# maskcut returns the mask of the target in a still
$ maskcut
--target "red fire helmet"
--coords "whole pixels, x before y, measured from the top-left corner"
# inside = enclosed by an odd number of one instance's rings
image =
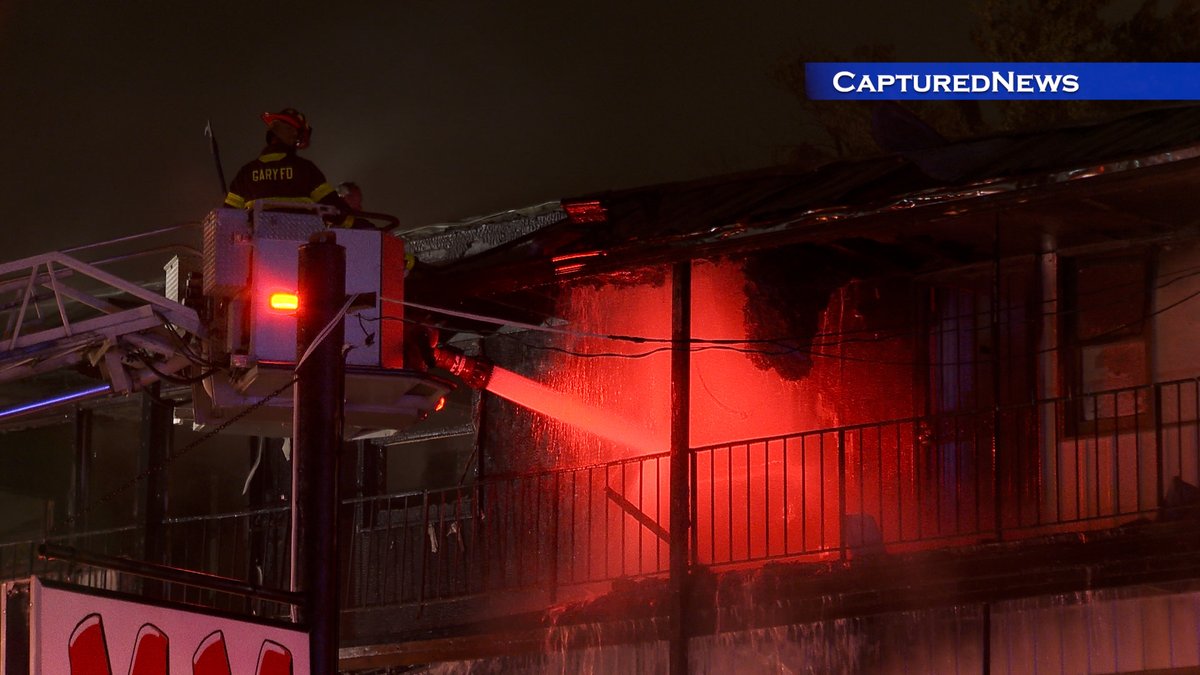
[[[312,130],[304,114],[293,108],[286,108],[276,113],[266,112],[261,115],[261,119],[269,127],[275,122],[282,122],[300,131],[295,147],[302,149],[309,146]]]

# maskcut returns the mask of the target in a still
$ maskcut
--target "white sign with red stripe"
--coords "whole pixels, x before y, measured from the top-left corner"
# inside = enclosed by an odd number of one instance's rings
[[[31,675],[308,675],[308,634],[279,626],[131,601],[44,585],[35,578],[30,585]]]

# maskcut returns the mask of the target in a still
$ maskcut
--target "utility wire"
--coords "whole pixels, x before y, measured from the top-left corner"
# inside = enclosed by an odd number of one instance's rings
[[[355,295],[351,294],[340,309],[335,315],[322,329],[312,341],[306,350],[297,362],[294,371],[298,372],[300,368],[318,346],[323,342],[342,319],[356,298]]]
[[[896,366],[922,366],[926,365],[955,366],[974,365],[991,362],[991,357],[983,359],[963,359],[951,361],[897,360],[850,356],[843,353],[835,354],[812,347],[834,347],[855,343],[872,343],[909,336],[915,332],[911,327],[889,333],[883,330],[862,332],[871,333],[870,337],[822,342],[809,342],[809,348],[784,344],[807,339],[798,336],[760,339],[713,339],[695,338],[687,341],[692,352],[715,351],[728,351],[754,355],[777,356],[796,354],[839,361]],[[675,344],[669,339],[617,335],[569,330],[535,325],[384,298],[384,300],[433,312],[505,326],[524,327],[529,330],[572,337],[603,339],[641,344],[658,344],[665,345],[634,353],[610,352],[585,352],[549,345],[538,345],[526,342],[507,333],[493,332],[487,336],[503,336],[516,341],[530,348],[561,353],[584,358],[611,358],[640,359],[671,350]],[[1095,340],[1116,335],[1148,319],[1191,301],[1200,295],[1199,289],[1170,304],[1144,314],[1137,319],[1119,325],[1091,338]],[[1031,357],[1063,350],[1063,346],[1056,345],[1043,349],[1023,352],[1009,356]],[[406,318],[382,317],[386,320],[399,320],[429,328],[442,328],[437,324]],[[775,345],[778,349],[748,347],[743,345]],[[963,314],[961,318],[989,315],[983,312],[976,314]],[[1161,288],[1178,280],[1174,279],[1156,287]],[[1052,312],[1044,316],[1061,315],[1065,312]],[[377,318],[363,318],[367,321],[381,320]]]
[[[672,339],[571,330],[535,324],[383,297],[383,301],[447,316],[507,327],[522,328],[533,331],[582,338],[595,338],[639,344],[672,344]],[[796,336],[773,338],[743,339],[695,338],[689,341],[694,344],[726,345],[771,344],[806,338]],[[898,327],[897,329],[879,328],[868,328],[814,334],[809,340],[827,336],[865,334],[871,336],[867,339],[849,341],[878,341],[878,334],[892,330],[896,336],[913,332],[910,327]],[[1156,290],[1167,287],[1182,280],[1200,275],[1200,265],[1174,272],[1170,278],[1155,286]],[[1022,323],[1032,323],[1050,317],[1076,314],[1081,310],[1077,307],[1068,310],[1058,309],[1030,314]],[[1078,297],[1109,295],[1115,290],[1141,284],[1137,281],[1119,283],[1094,289]],[[990,308],[984,310],[941,316],[942,321],[959,321],[990,316]],[[1040,300],[1041,305],[1062,304],[1062,298]],[[1117,306],[1121,301],[1114,301],[1098,307],[1087,307],[1091,310]],[[1019,306],[1009,304],[1002,308],[1010,311],[1019,310]],[[823,342],[821,346],[833,346],[844,341]],[[429,327],[441,327],[435,325],[423,324]]]
[[[687,344],[706,348],[727,347],[737,351],[775,355],[802,352],[826,358],[844,358],[848,360],[867,360],[825,353],[815,349],[801,349],[783,343],[804,340],[814,346],[829,347],[861,342],[870,343],[907,336],[915,332],[911,326],[890,331],[886,329],[857,331],[869,337],[824,341],[815,340],[821,333],[809,338],[794,336],[754,339],[725,339],[691,338]],[[499,325],[516,327],[539,332],[578,338],[601,339],[639,344],[657,344],[669,346],[631,354],[616,352],[579,352],[560,347],[526,344],[533,348],[539,348],[579,356],[588,356],[624,358],[642,358],[670,349],[674,342],[668,338],[655,338],[572,330],[542,326],[414,303],[383,298],[385,301],[398,303],[427,311]],[[1116,326],[1092,339],[1100,339],[1120,333],[1144,321],[1190,301],[1200,295],[1200,291],[1195,291],[1170,304],[1145,313],[1137,319]],[[989,315],[991,311],[956,315],[942,320],[956,320]],[[743,345],[775,345],[783,350],[736,349]],[[441,328],[436,324],[405,318],[404,321],[431,328]],[[1067,314],[1067,310],[1045,313],[1042,318]],[[1043,353],[1058,350],[1058,346],[1028,353]],[[1179,280],[1175,278],[1155,287],[1163,288]],[[915,362],[877,361],[879,363],[910,364]],[[507,335],[504,333],[494,332],[489,335]],[[369,322],[378,318],[367,318]],[[384,319],[394,320],[391,316]]]

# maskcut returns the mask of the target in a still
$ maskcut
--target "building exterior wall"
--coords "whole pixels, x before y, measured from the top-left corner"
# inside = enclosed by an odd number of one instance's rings
[[[804,672],[839,673],[920,673],[960,675],[988,672],[1010,675],[1137,672],[1200,668],[1200,594],[1192,584],[1167,588],[1133,587],[1075,594],[1037,597],[986,605],[963,605],[920,611],[900,612],[714,634],[689,640],[689,672],[698,674]],[[610,645],[603,626],[587,625],[558,629],[562,636],[550,636],[546,652],[524,656],[441,663],[416,671],[432,673],[485,672],[666,672],[668,655],[665,641]],[[596,647],[557,651],[553,645],[573,643],[581,634],[590,636]]]

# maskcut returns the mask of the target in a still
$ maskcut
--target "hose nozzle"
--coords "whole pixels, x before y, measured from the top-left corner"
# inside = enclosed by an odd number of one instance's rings
[[[494,367],[491,362],[481,357],[473,357],[468,355],[456,348],[443,345],[433,347],[434,365],[447,371],[459,378],[470,387],[480,390],[485,389],[491,377]]]

